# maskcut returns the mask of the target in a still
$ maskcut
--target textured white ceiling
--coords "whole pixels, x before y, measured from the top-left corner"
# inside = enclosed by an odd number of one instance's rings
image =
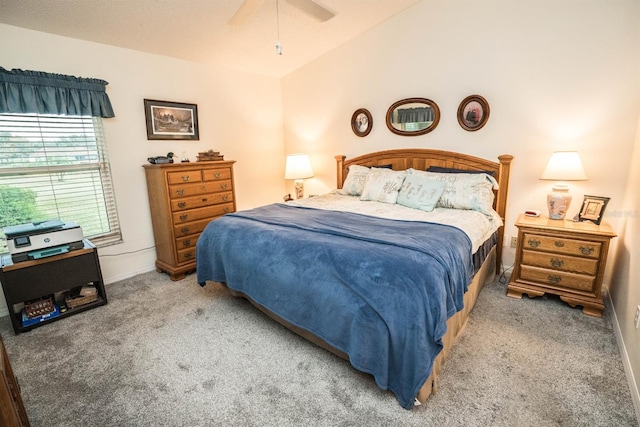
[[[204,63],[217,64],[240,70],[277,77],[282,77],[367,30],[422,0],[315,0],[336,15],[326,22],[319,22],[291,5],[286,0],[264,0],[254,15],[242,25],[236,26],[227,24],[244,0],[0,0],[0,23],[26,28],[58,35]],[[283,54],[277,56],[275,45],[278,40],[278,21]],[[279,14],[275,14],[277,1]]]

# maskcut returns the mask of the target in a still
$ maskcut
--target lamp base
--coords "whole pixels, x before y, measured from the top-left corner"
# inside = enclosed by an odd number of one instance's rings
[[[296,194],[296,198],[299,199],[304,197],[304,185],[303,180],[295,180],[294,182],[294,186]]]
[[[564,219],[569,208],[572,198],[568,190],[568,185],[564,184],[557,184],[552,187],[552,191],[547,195],[547,201],[550,219],[560,220]]]

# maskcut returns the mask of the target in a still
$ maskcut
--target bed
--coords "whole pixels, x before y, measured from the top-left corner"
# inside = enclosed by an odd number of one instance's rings
[[[246,298],[270,317],[314,343],[349,361],[356,369],[371,374],[380,388],[393,392],[401,406],[408,409],[425,401],[437,388],[438,374],[456,338],[462,331],[483,285],[493,279],[500,266],[511,156],[502,154],[496,162],[459,153],[424,149],[401,149],[376,152],[348,159],[344,156],[336,156],[337,190],[326,195],[270,205],[226,215],[210,223],[197,241],[196,262],[198,284],[217,282],[224,284],[233,295]]]

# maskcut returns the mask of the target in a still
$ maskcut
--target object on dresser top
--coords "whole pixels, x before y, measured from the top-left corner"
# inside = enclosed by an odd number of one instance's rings
[[[197,162],[212,161],[220,161],[224,160],[224,155],[221,155],[219,151],[215,151],[211,149],[205,152],[199,152],[197,156]]]
[[[606,222],[599,225],[589,223],[552,220],[546,216],[534,217],[520,215],[515,224],[518,229],[518,233],[515,266],[507,289],[507,295],[514,298],[521,298],[523,293],[532,298],[546,294],[558,295],[560,299],[573,307],[582,305],[584,314],[601,318],[605,307],[601,291],[610,240],[617,235]]]

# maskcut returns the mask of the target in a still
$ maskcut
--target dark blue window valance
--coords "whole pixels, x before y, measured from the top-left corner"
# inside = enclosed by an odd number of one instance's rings
[[[0,113],[31,114],[29,113],[102,117],[107,118],[115,116],[106,91],[107,82],[99,79],[87,78],[33,71],[25,71],[17,69],[7,70],[0,66]]]
[[[416,108],[398,109],[397,123],[410,123],[429,122],[434,120],[434,110],[430,107],[418,107]]]

